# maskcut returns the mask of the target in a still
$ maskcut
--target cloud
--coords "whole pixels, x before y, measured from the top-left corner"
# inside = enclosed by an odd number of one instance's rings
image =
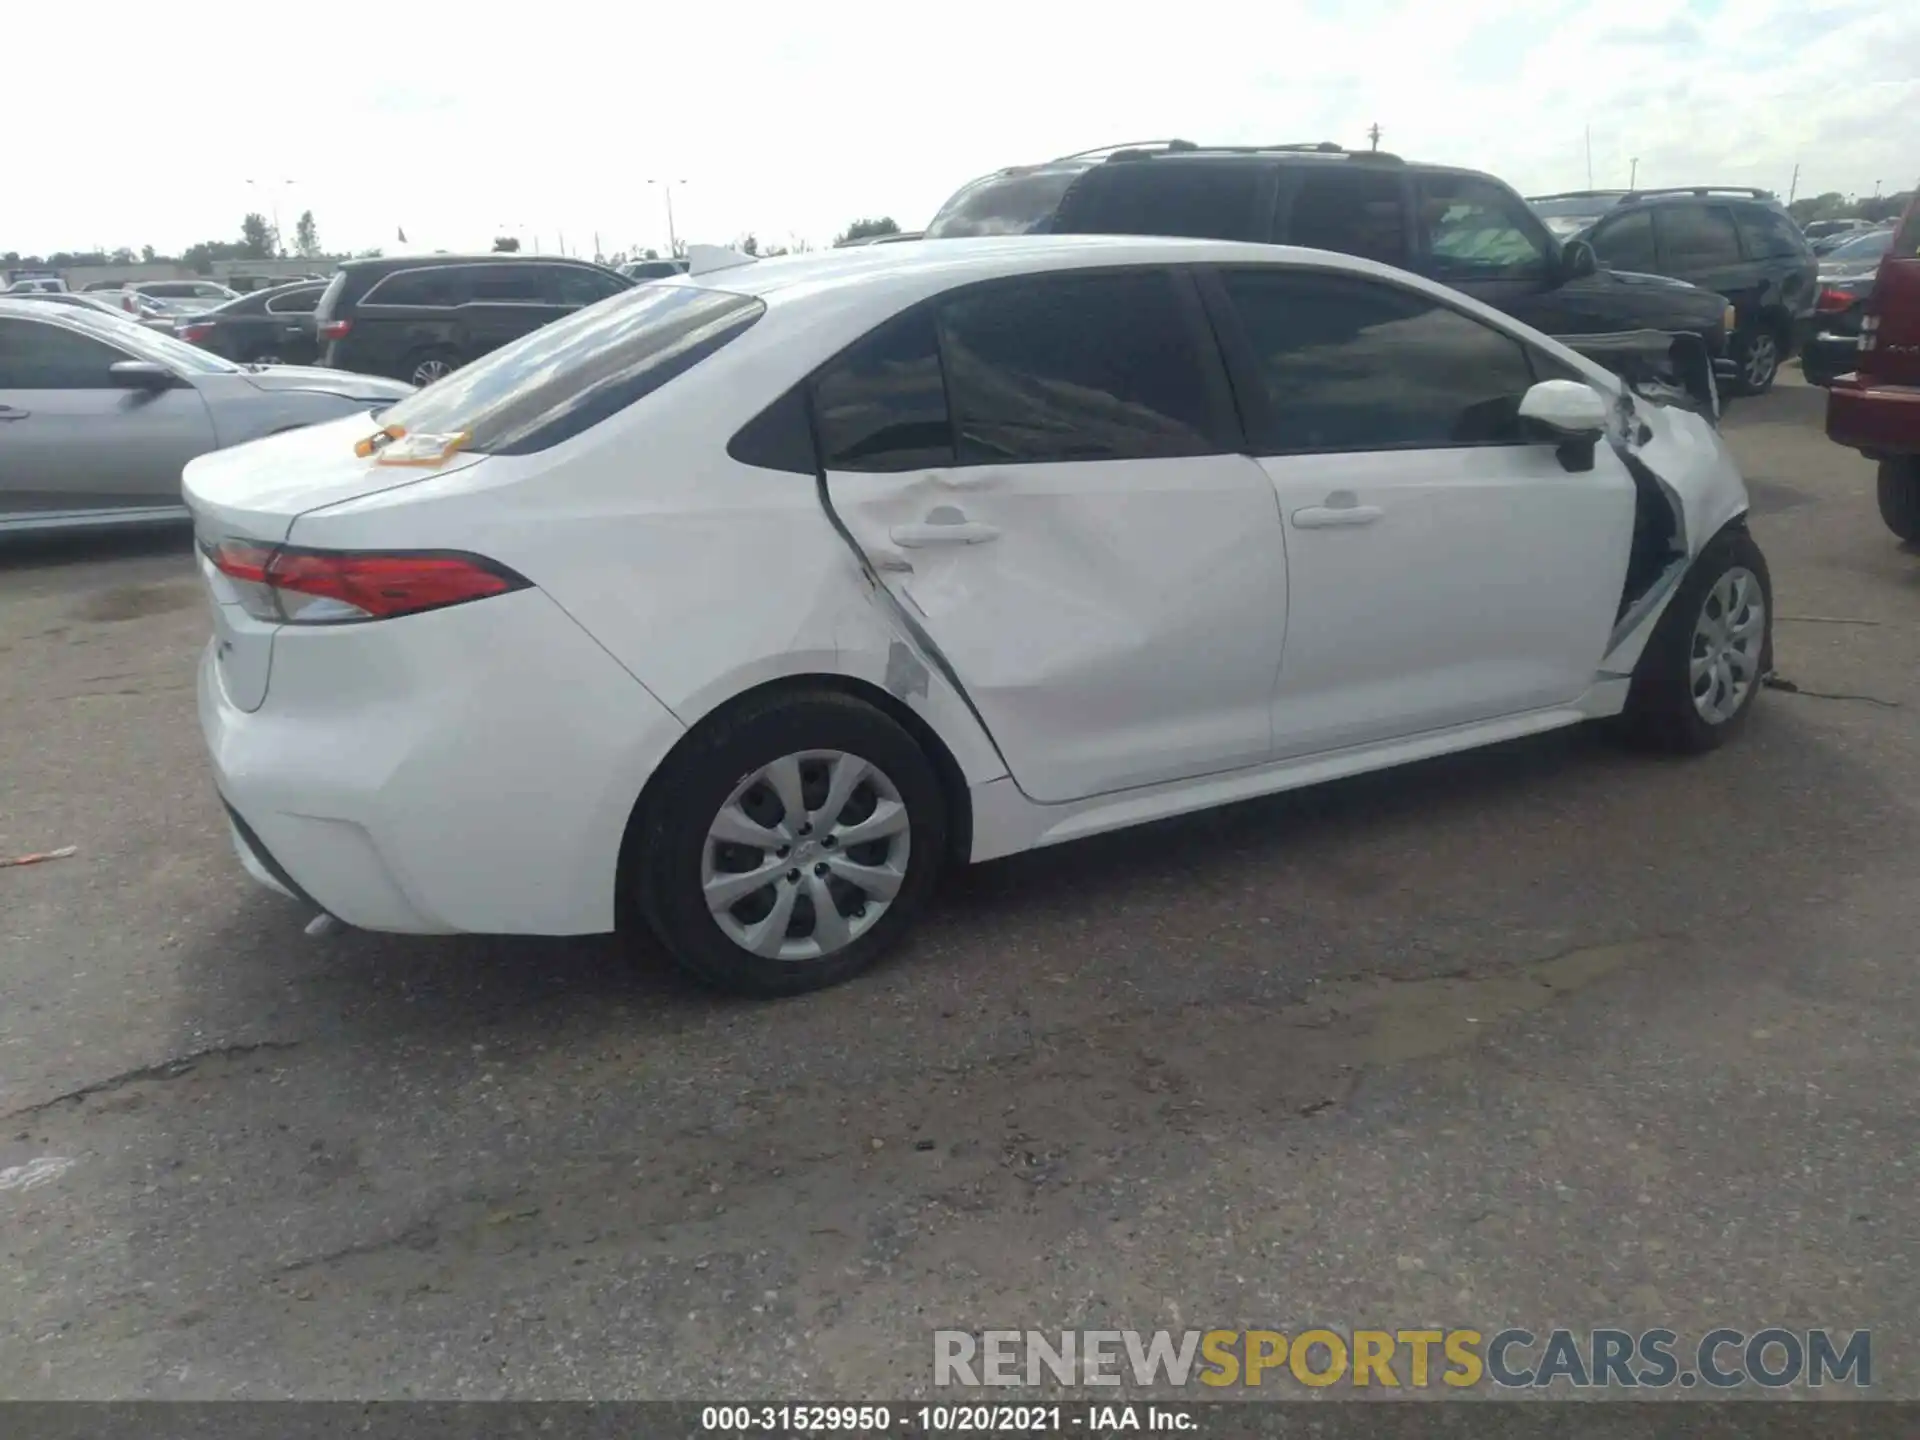
[[[1146,135],[1248,143],[1329,139],[1358,146],[1377,120],[1388,150],[1485,169],[1530,192],[1584,185],[1590,125],[1595,182],[1623,184],[1635,157],[1641,183],[1719,182],[1785,188],[1798,162],[1801,192],[1905,187],[1920,148],[1920,7],[1907,0],[1698,0],[1680,10],[1645,0],[1294,0],[1185,0],[1176,17],[1016,0],[977,0],[958,11],[858,0],[814,7],[740,0],[709,19],[696,9],[665,24],[643,7],[493,11],[440,4],[331,3],[323,13],[218,0],[183,0],[167,29],[199,37],[180,64],[146,44],[98,43],[47,64],[12,64],[0,101],[10,169],[0,196],[0,250],[185,244],[236,233],[245,210],[271,208],[253,179],[278,179],[282,222],[311,207],[329,245],[394,247],[401,225],[417,249],[485,247],[503,227],[546,249],[665,245],[664,180],[672,180],[680,236],[723,243],[744,232],[825,242],[855,216],[881,214],[918,226],[964,181],[1001,166]],[[149,12],[123,0],[99,0],[88,24],[100,36],[145,34]]]

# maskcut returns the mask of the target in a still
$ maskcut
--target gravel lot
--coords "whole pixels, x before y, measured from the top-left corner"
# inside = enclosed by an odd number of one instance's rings
[[[208,625],[182,537],[13,549],[0,556],[0,856],[77,845],[74,858],[0,872],[0,1391],[11,1397],[901,1397],[928,1388],[934,1327],[1466,1326],[1875,1327],[1875,1392],[1920,1398],[1910,1325],[1920,1312],[1919,893],[1920,556],[1900,550],[1873,512],[1871,467],[1821,436],[1822,396],[1791,377],[1729,417],[1777,584],[1777,665],[1800,693],[1768,692],[1740,744],[1698,763],[1636,758],[1587,733],[1558,735],[982,867],[959,878],[907,953],[851,987],[772,1006],[715,1000],[603,943],[302,936],[305,915],[240,876],[201,759],[191,674]]]

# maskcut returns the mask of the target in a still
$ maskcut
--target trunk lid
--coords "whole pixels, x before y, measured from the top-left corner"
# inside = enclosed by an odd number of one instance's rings
[[[185,467],[182,492],[201,539],[239,538],[272,543],[284,543],[295,519],[312,510],[468,468],[485,457],[458,453],[432,469],[377,463],[377,457],[357,455],[355,446],[381,429],[372,412],[288,432],[201,456]]]

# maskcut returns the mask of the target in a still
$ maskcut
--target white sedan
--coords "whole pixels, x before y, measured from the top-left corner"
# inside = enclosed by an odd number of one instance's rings
[[[1304,250],[1161,238],[1024,237],[852,249],[770,261],[696,250],[691,275],[629,291],[528,336],[382,412],[195,460],[185,475],[217,624],[199,684],[202,725],[241,861],[256,878],[347,924],[384,931],[567,934],[647,928],[700,980],[760,994],[805,991],[859,971],[908,930],[942,868],[1603,717],[1668,749],[1709,750],[1741,725],[1770,666],[1770,587],[1738,469],[1706,420],[1629,395],[1613,376],[1548,338],[1454,292],[1367,261]]]

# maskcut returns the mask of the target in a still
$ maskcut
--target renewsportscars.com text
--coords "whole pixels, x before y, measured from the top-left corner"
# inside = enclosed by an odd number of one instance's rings
[[[934,1333],[936,1387],[1022,1386],[1259,1387],[1267,1386],[1425,1388],[1695,1388],[1872,1385],[1871,1332],[1863,1330],[1767,1328],[1715,1328],[1688,1342],[1670,1328],[1529,1331],[1515,1326],[1488,1332],[1470,1329],[1310,1329],[1290,1335],[1275,1330],[1101,1331],[942,1330]]]

